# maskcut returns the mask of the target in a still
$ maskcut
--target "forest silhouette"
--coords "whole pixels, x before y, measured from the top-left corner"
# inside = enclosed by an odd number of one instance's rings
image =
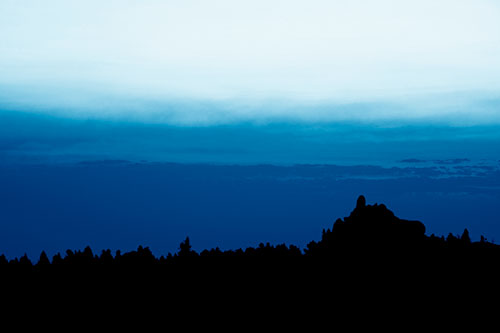
[[[451,294],[460,294],[466,288],[472,288],[479,293],[489,292],[492,286],[497,286],[500,258],[500,246],[488,241],[482,235],[480,241],[471,241],[467,228],[462,235],[437,236],[425,234],[425,226],[420,222],[400,219],[383,204],[367,205],[364,196],[360,196],[354,209],[348,217],[336,220],[331,229],[322,230],[321,240],[309,242],[303,250],[293,245],[261,243],[256,247],[232,250],[208,249],[199,252],[193,251],[189,237],[181,242],[177,253],[156,257],[148,247],[140,246],[134,251],[127,252],[104,250],[99,254],[94,253],[90,247],[80,250],[67,250],[64,255],[58,253],[50,259],[44,251],[34,264],[26,255],[9,260],[4,255],[0,255],[0,273],[2,278],[9,278],[11,282],[30,281],[26,286],[50,290],[102,290],[115,292],[168,293],[169,297],[186,293],[207,293],[207,299],[221,296],[243,298],[266,294],[295,296],[335,290],[336,299],[353,299],[353,293],[378,293],[387,295],[389,291],[393,294],[415,295],[424,292],[449,290]],[[73,289],[54,288],[61,285],[69,286]]]

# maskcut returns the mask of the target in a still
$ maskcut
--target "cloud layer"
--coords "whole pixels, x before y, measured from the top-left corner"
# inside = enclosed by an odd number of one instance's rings
[[[78,111],[100,116],[111,102],[116,107],[112,113],[139,117],[170,118],[180,123],[204,122],[205,118],[218,122],[227,117],[250,118],[281,114],[301,119],[342,119],[344,113],[334,107],[327,111],[322,107],[311,110],[317,103],[335,106],[356,103],[375,105],[365,112],[349,111],[349,118],[368,118],[440,116],[454,112],[455,97],[467,93],[466,107],[478,99],[488,99],[500,89],[500,4],[486,0],[438,1],[322,1],[262,1],[242,2],[225,0],[207,1],[188,0],[181,2],[152,0],[144,1],[63,1],[5,0],[0,5],[0,84],[4,92],[0,101],[14,108],[63,109],[73,117]],[[178,100],[223,101],[237,107],[220,107],[211,115],[199,110],[193,114],[171,116],[162,105]],[[477,103],[466,109],[467,113],[480,118],[489,113],[474,110],[483,107]],[[306,103],[308,107],[286,109],[286,103]],[[271,106],[280,104],[281,111]]]

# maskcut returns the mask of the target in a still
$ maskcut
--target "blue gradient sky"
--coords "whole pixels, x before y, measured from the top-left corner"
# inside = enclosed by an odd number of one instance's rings
[[[179,243],[189,234],[196,249],[219,246],[226,248],[253,246],[262,241],[293,243],[303,246],[337,218],[348,215],[358,195],[365,194],[369,202],[384,203],[402,218],[422,220],[429,231],[444,235],[469,229],[474,240],[483,234],[490,239],[500,239],[500,20],[500,1],[490,0],[378,0],[301,1],[171,0],[1,0],[0,5],[0,252],[19,257],[25,252],[34,257],[44,249],[51,254],[85,246],[130,250],[141,244],[151,247],[158,255],[176,251]]]

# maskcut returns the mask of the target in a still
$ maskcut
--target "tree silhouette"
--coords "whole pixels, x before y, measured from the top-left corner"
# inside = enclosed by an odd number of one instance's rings
[[[42,251],[40,255],[39,262],[38,260],[37,266],[42,267],[44,267],[50,264],[50,262],[45,252],[46,251]]]
[[[189,237],[186,237],[185,241],[180,243],[178,255],[180,257],[191,257],[195,255],[195,252],[191,250],[191,246]]]
[[[464,231],[461,237],[461,241],[465,244],[469,245],[471,242],[471,241],[468,230],[466,229],[464,229]]]

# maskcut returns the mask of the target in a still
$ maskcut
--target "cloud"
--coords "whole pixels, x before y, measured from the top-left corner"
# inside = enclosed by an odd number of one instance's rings
[[[396,98],[342,102],[334,100],[308,101],[291,98],[270,98],[266,99],[244,98],[223,99],[181,98],[169,95],[163,96],[144,96],[137,92],[123,93],[87,88],[61,87],[34,85],[25,86],[5,85],[0,84],[0,110],[6,110],[49,115],[72,119],[102,120],[151,124],[164,124],[178,126],[213,126],[243,123],[259,124],[297,122],[307,124],[332,123],[347,123],[368,124],[388,128],[415,124],[456,126],[464,127],[500,124],[500,95],[494,94],[465,92],[400,96]]]
[[[138,2],[109,0],[63,1],[7,0],[0,3],[0,83],[11,85],[52,87],[53,92],[70,87],[76,91],[100,90],[125,96],[132,94],[147,98],[162,96],[201,100],[211,99],[264,100],[269,99],[315,101],[333,100],[337,103],[362,102],[382,99],[389,100],[406,95],[463,91],[497,91],[500,86],[500,23],[500,4],[487,0],[403,1],[399,0],[365,1],[358,0],[266,1],[238,2],[227,0],[208,1],[190,0],[179,2],[152,0]]]
[[[469,165],[483,159],[492,160],[497,164],[498,143],[500,139],[499,125],[457,126],[438,124],[375,125],[352,122],[327,122],[281,121],[257,123],[247,122],[231,122],[223,124],[199,125],[175,125],[163,123],[93,119],[86,118],[74,119],[14,111],[0,111],[0,161],[24,161],[30,164],[34,161],[73,162],[93,160],[128,160],[134,162],[142,161],[247,164],[269,163],[280,164],[310,163],[321,164],[368,164],[409,166],[403,161],[423,160],[428,162],[412,166],[442,167],[446,168]],[[438,161],[443,165],[438,165],[433,162]]]

